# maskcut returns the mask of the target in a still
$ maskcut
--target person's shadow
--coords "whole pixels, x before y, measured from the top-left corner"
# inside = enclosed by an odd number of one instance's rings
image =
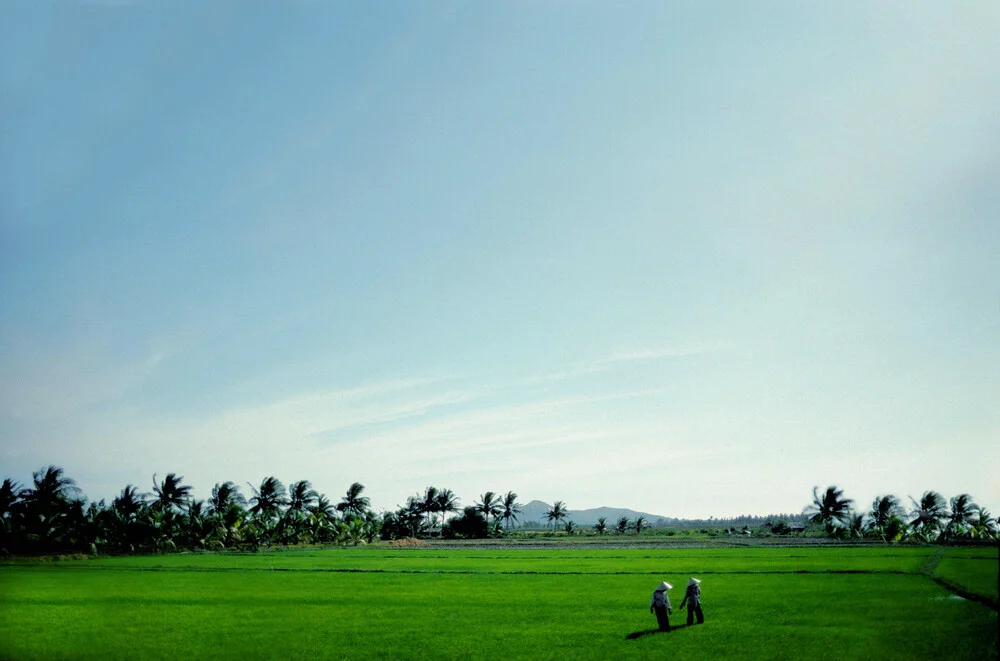
[[[673,625],[670,630],[653,629],[634,632],[627,635],[626,638],[632,640],[640,638],[647,635],[664,633],[665,634],[671,633],[680,629],[688,627],[686,624]]]

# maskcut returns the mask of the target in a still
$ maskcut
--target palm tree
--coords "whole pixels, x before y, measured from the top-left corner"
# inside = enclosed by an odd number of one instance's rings
[[[501,517],[504,522],[504,531],[509,529],[511,520],[518,522],[518,516],[521,512],[520,505],[517,501],[518,495],[512,491],[508,491],[506,495],[502,497],[501,506]]]
[[[634,527],[637,535],[641,534],[642,531],[645,527],[646,521],[643,516],[639,516],[634,523]]]
[[[441,527],[443,528],[447,514],[452,512],[456,512],[460,511],[459,502],[458,498],[451,489],[443,489],[438,494],[436,501],[436,511],[441,512]]]
[[[305,514],[311,506],[315,504],[319,494],[312,488],[311,483],[307,480],[300,480],[289,485],[288,490],[289,495],[287,511]]]
[[[630,522],[627,516],[621,516],[618,520],[616,524],[616,532],[620,535],[624,535],[629,526]]]
[[[405,507],[401,508],[398,513],[399,518],[406,528],[409,535],[416,538],[420,535],[424,521],[424,505],[422,497],[418,494],[417,496],[412,496],[408,497]]]
[[[364,535],[366,543],[371,543],[380,536],[383,518],[379,515],[369,510],[365,514],[364,518],[365,522],[365,531]]]
[[[198,500],[189,502],[186,516],[183,523],[183,533],[187,544],[204,549],[210,546],[223,548],[224,544],[219,538],[225,538],[225,530],[220,528],[215,517],[209,515],[205,506],[205,501]]]
[[[137,488],[128,483],[122,490],[119,496],[113,499],[106,518],[108,529],[107,533],[111,547],[120,552],[135,552],[141,549],[154,547],[155,541],[154,530],[151,521],[151,510],[146,501],[150,494],[137,492]]]
[[[358,482],[354,482],[347,490],[346,494],[336,508],[346,515],[363,516],[370,506],[370,502],[369,498],[362,496],[365,486]]]
[[[280,523],[280,533],[285,543],[302,541],[309,533],[309,510],[318,498],[318,493],[311,487],[311,483],[305,479],[290,484],[288,488],[288,504]]]
[[[20,530],[21,526],[18,515],[23,503],[21,496],[23,490],[20,484],[8,478],[0,486],[0,548],[8,548],[16,545],[16,536]]]
[[[150,494],[142,493],[138,493],[136,487],[128,483],[122,490],[119,496],[112,501],[112,508],[121,514],[124,518],[134,518],[141,510],[145,506],[145,499]]]
[[[80,492],[73,479],[65,476],[62,468],[51,465],[33,473],[33,486],[21,491],[21,497],[29,508],[36,512],[48,512],[63,505],[68,502],[79,498]]]
[[[314,505],[309,508],[310,520],[312,528],[311,532],[314,542],[333,541],[338,533],[339,523],[337,519],[337,508],[328,498],[325,494],[319,494]]]
[[[971,522],[972,530],[976,537],[985,538],[996,536],[996,527],[997,521],[985,507],[979,506],[976,511],[975,517]]]
[[[487,491],[486,493],[481,495],[481,500],[475,504],[476,509],[483,514],[488,524],[490,516],[497,517],[501,512],[501,502],[498,495],[491,491]]]
[[[212,494],[207,504],[207,510],[217,530],[217,536],[221,538],[218,542],[227,548],[241,542],[243,521],[247,502],[237,486],[231,480],[223,483],[216,483],[212,490]]]
[[[428,523],[428,529],[433,529],[434,525],[433,516],[438,510],[438,498],[439,490],[433,486],[428,486],[425,490],[423,498],[423,510],[427,517]]]
[[[915,530],[918,530],[922,537],[927,540],[931,539],[934,534],[939,531],[941,522],[947,514],[945,500],[941,494],[933,490],[925,491],[919,502],[911,497],[914,507],[911,513],[912,520],[911,524]]]
[[[898,524],[901,520],[903,512],[898,499],[892,495],[885,495],[874,498],[871,510],[868,515],[869,519],[868,530],[875,535],[879,536],[883,541],[890,541],[886,533],[894,519],[900,519],[893,528],[898,530]]]
[[[284,494],[285,489],[283,484],[274,476],[269,476],[262,481],[259,489],[248,483],[253,494],[248,502],[251,506],[249,511],[260,521],[271,521],[281,513],[281,508],[289,503]]]
[[[331,520],[336,519],[337,512],[337,508],[328,498],[325,494],[319,494],[314,505],[309,508],[312,515],[325,520]]]
[[[847,536],[852,539],[858,539],[863,537],[863,532],[864,514],[856,513],[852,511],[848,513],[846,531]]]
[[[44,548],[56,546],[71,532],[70,528],[76,509],[82,516],[82,505],[81,494],[73,479],[66,477],[63,468],[51,465],[33,473],[32,486],[21,491],[21,497],[25,523],[24,532],[28,535],[28,539],[37,539]]]
[[[344,535],[354,546],[358,546],[366,537],[366,522],[364,518],[360,516],[355,516],[346,523],[344,529]]]
[[[7,477],[0,486],[0,517],[5,519],[11,517],[15,511],[16,505],[21,499],[21,495],[23,490],[20,484]]]
[[[563,501],[560,500],[555,502],[547,511],[545,517],[552,523],[554,531],[556,525],[557,525],[568,516],[568,511]]]
[[[157,485],[156,474],[153,475],[153,489],[156,495],[152,507],[158,511],[182,511],[187,505],[193,487],[181,484],[183,477],[169,472],[162,482]]]
[[[599,517],[595,526],[595,530],[598,534],[603,536],[607,529],[607,522],[605,517]]]
[[[246,499],[241,493],[238,486],[231,481],[221,483],[216,483],[212,490],[212,495],[208,503],[209,511],[214,514],[219,514],[224,512],[234,506],[244,507],[247,503]]]
[[[805,509],[804,514],[811,514],[809,520],[815,523],[823,523],[828,534],[833,533],[834,523],[845,523],[849,516],[853,503],[853,499],[843,498],[843,491],[833,486],[829,486],[821,497],[818,493],[818,487],[813,487],[813,504]]]
[[[961,494],[950,499],[950,511],[948,515],[948,522],[945,531],[948,536],[960,536],[967,532],[967,528],[974,516],[978,507],[969,494]]]

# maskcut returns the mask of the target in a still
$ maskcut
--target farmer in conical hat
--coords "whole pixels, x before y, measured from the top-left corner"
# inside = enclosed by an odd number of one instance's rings
[[[700,584],[701,580],[691,577],[687,585],[685,596],[680,606],[682,610],[686,603],[688,608],[687,619],[687,625],[692,626],[695,616],[697,616],[697,623],[702,624],[704,620],[700,599],[701,593]]]
[[[673,612],[667,592],[673,586],[665,581],[659,584],[653,593],[650,605],[650,612],[655,613],[660,631],[670,631],[669,614]]]

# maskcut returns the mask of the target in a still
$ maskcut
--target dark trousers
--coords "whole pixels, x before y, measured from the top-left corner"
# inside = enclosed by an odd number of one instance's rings
[[[660,631],[669,631],[670,629],[669,619],[667,610],[665,606],[655,606],[654,609]]]
[[[697,623],[700,624],[704,623],[704,618],[701,606],[700,605],[691,605],[689,604],[687,608],[687,625],[690,626],[694,623],[695,616],[697,616]]]

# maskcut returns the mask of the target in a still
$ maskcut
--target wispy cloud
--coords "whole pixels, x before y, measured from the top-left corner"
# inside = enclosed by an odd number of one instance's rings
[[[616,352],[608,358],[598,362],[598,364],[613,364],[625,362],[643,361],[698,356],[717,351],[718,347],[703,345],[656,348],[645,348],[636,350]]]
[[[627,364],[635,364],[643,362],[701,356],[717,352],[723,350],[723,344],[702,344],[688,346],[645,348],[615,352],[608,356],[591,360],[572,363],[565,368],[544,374],[531,376],[525,379],[525,383],[558,381],[580,377],[608,371]]]

